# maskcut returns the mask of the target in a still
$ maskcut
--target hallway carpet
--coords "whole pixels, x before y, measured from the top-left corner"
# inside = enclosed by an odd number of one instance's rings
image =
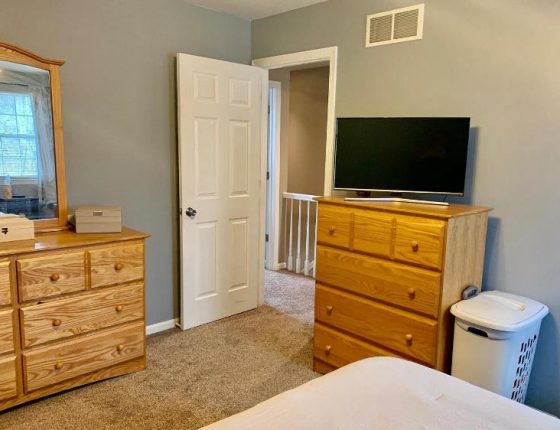
[[[246,409],[281,392],[293,388],[318,376],[312,368],[313,280],[283,272],[266,272],[265,305],[255,310],[187,331],[171,330],[148,338],[148,367],[146,371],[98,383],[47,398],[0,414],[0,429],[176,429],[195,429]]]

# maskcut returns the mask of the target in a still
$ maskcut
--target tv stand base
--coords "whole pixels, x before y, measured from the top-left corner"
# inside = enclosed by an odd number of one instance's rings
[[[394,197],[369,198],[354,197],[347,197],[343,200],[347,201],[364,202],[385,202],[406,203],[423,204],[428,205],[445,206],[449,206],[449,203],[445,202],[408,199],[404,198]]]

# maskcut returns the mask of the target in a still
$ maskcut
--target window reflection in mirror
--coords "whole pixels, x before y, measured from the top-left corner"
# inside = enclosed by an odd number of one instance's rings
[[[49,71],[37,68],[8,62],[0,61],[0,212],[24,215],[30,219],[48,219],[57,217],[57,192],[50,81]]]

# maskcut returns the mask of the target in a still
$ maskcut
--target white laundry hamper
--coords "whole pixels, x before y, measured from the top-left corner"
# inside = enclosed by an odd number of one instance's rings
[[[459,302],[451,307],[451,312],[455,317],[452,368],[452,375],[473,384],[497,393],[524,404],[542,319],[548,314],[548,308],[543,304],[527,298],[497,291],[482,292],[473,298]]]

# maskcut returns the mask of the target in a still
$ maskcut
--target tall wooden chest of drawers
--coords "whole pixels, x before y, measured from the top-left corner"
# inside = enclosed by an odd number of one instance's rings
[[[346,202],[340,197],[319,198],[319,210],[317,240],[314,343],[314,367],[316,371],[324,373],[354,361],[371,356],[386,355],[409,359],[443,371],[449,371],[450,363],[452,328],[449,310],[451,305],[460,300],[463,289],[471,284],[480,286],[482,280],[487,224],[489,208],[462,205],[436,206],[406,203],[376,202]]]
[[[145,369],[145,259],[144,244],[147,234],[125,228],[122,233],[104,234],[78,234],[68,231],[38,234],[35,241],[13,242],[0,245],[0,411],[41,397],[88,383]]]

